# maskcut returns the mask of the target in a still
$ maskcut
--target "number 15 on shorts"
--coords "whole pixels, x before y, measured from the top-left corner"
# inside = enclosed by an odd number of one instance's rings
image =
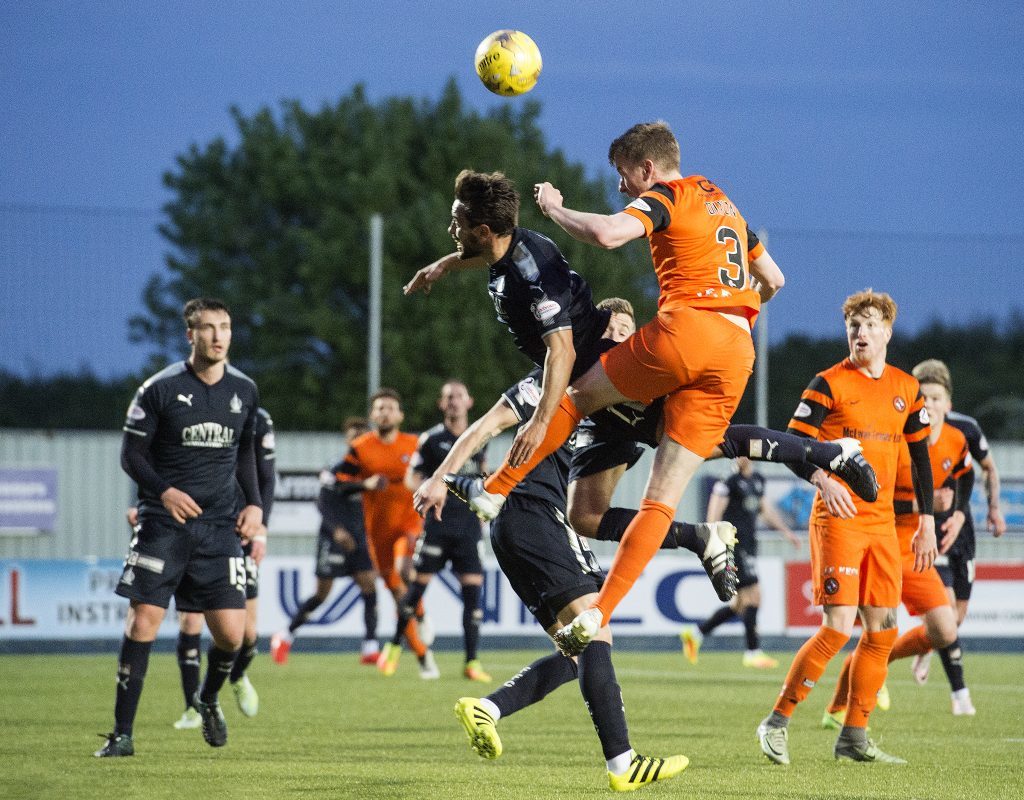
[[[230,557],[228,560],[229,576],[229,583],[244,594],[246,587],[246,578],[245,557]]]

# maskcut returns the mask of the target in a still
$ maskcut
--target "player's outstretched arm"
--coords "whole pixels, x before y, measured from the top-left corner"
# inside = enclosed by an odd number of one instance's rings
[[[482,447],[499,433],[520,421],[512,409],[502,397],[487,413],[470,425],[456,441],[447,455],[432,475],[424,480],[414,494],[413,502],[415,510],[424,517],[433,510],[436,519],[440,520],[441,512],[447,497],[447,488],[442,479],[445,474],[459,472],[466,462]]]
[[[574,210],[564,207],[561,192],[548,182],[534,185],[534,197],[541,211],[575,239],[607,249],[613,249],[646,235],[643,223],[631,215],[621,212],[611,215],[599,214]]]
[[[483,258],[477,257],[464,258],[458,253],[453,253],[445,256],[417,271],[413,277],[403,288],[403,294],[407,296],[420,291],[428,295],[433,285],[449,272],[486,266],[486,262]]]

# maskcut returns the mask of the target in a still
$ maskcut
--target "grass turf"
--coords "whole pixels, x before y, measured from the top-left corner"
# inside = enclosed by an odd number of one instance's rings
[[[0,656],[0,798],[131,798],[193,800],[208,798],[427,798],[431,800],[595,797],[609,795],[600,747],[575,684],[564,686],[543,702],[498,723],[505,753],[495,762],[481,761],[471,750],[451,710],[458,696],[484,694],[488,688],[462,679],[459,654],[439,653],[440,681],[420,681],[414,658],[405,653],[396,676],[386,680],[351,654],[315,655],[295,653],[283,668],[261,655],[249,671],[262,701],[257,718],[242,718],[229,687],[221,694],[230,732],[226,748],[208,748],[198,730],[173,730],[183,704],[173,655],[153,656],[135,728],[135,758],[96,759],[90,754],[103,743],[95,734],[112,728],[115,656]],[[743,669],[738,653],[707,653],[692,667],[678,653],[619,652],[615,655],[635,749],[652,755],[687,754],[692,766],[675,780],[643,789],[644,795],[725,798],[865,798],[951,800],[1018,796],[1024,781],[1024,687],[1019,680],[1024,659],[1016,655],[969,654],[965,665],[978,717],[957,719],[950,715],[948,688],[937,659],[930,683],[920,688],[909,677],[908,662],[897,664],[890,678],[893,710],[873,714],[871,736],[886,750],[910,760],[906,767],[836,763],[832,756],[833,733],[817,728],[840,662],[836,659],[819,686],[795,715],[790,734],[791,767],[772,766],[761,754],[753,730],[772,705],[789,659],[772,672]],[[500,681],[542,654],[537,651],[485,651],[485,667]]]

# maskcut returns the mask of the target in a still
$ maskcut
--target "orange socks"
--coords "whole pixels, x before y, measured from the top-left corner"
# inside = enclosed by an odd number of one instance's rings
[[[932,647],[924,625],[919,625],[898,638],[894,644],[888,658],[889,662],[928,652]]]
[[[426,655],[428,649],[419,636],[418,629],[418,625],[415,617],[409,619],[404,632],[405,636],[410,648],[419,659]]]
[[[426,653],[428,648],[419,637],[417,620],[413,616],[408,622],[404,630],[405,637],[410,649],[421,659]],[[399,598],[405,594],[407,587],[397,572],[393,571],[385,577],[385,583],[395,596]],[[422,614],[423,603],[421,598],[416,610]]]
[[[608,624],[613,611],[629,591],[653,556],[657,553],[674,519],[675,509],[665,504],[643,498],[640,503],[638,513],[626,528],[610,569],[594,606],[602,611],[603,623]]]
[[[548,427],[543,441],[528,461],[516,468],[509,466],[507,458],[500,468],[485,481],[484,488],[488,492],[507,496],[539,462],[555,451],[568,439],[582,418],[575,405],[568,395],[564,395]]]
[[[833,698],[826,710],[830,713],[836,713],[845,710],[847,706],[849,693],[849,677],[852,660],[852,654],[848,654],[844,660],[834,693]]]
[[[791,665],[781,692],[773,710],[784,716],[790,717],[798,703],[804,700],[823,673],[828,663],[842,648],[848,640],[849,636],[833,629],[823,626],[800,648]]]
[[[853,654],[850,672],[850,689],[845,726],[850,727],[866,727],[868,718],[876,703],[878,693],[885,681],[890,652],[897,637],[897,630],[894,628],[881,631],[862,633],[861,639]]]

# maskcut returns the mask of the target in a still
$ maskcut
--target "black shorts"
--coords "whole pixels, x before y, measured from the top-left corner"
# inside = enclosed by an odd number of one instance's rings
[[[246,600],[253,600],[258,598],[259,591],[259,567],[251,556],[252,548],[252,542],[243,545],[243,552],[245,557],[246,575]]]
[[[315,574],[317,578],[328,579],[348,577],[360,572],[368,572],[374,569],[365,537],[360,530],[350,530],[356,545],[354,550],[347,552],[333,539],[333,529],[321,525],[317,543]]]
[[[430,520],[425,524],[423,534],[417,539],[413,560],[414,567],[418,573],[435,574],[441,571],[449,561],[453,572],[458,575],[483,574],[482,557],[482,531],[479,523],[475,516],[463,522],[448,523]]]
[[[632,468],[643,454],[644,449],[634,441],[622,440],[605,440],[595,436],[591,430],[581,427],[574,433],[572,458],[568,480],[570,483],[582,478],[625,464],[627,469]]]
[[[944,585],[952,588],[956,599],[965,601],[970,599],[975,578],[975,561],[973,557],[966,557],[962,554],[951,553],[937,557],[935,567],[939,574]]]
[[[247,582],[245,560],[233,520],[211,521],[191,520],[182,526],[170,519],[152,517],[142,521],[138,535],[134,536],[115,593],[141,603],[167,608],[173,595],[177,611],[194,612],[245,607]]]
[[[584,540],[573,531],[562,513],[546,502],[511,493],[498,516],[491,522],[491,542],[494,553],[502,570],[516,593],[546,631],[557,621],[557,613],[572,601],[600,590],[604,576],[595,557]]]
[[[757,571],[757,565],[756,544],[754,548],[744,547],[743,543],[737,542],[735,549],[735,560],[737,569],[738,587],[743,588],[759,584],[759,579]]]

